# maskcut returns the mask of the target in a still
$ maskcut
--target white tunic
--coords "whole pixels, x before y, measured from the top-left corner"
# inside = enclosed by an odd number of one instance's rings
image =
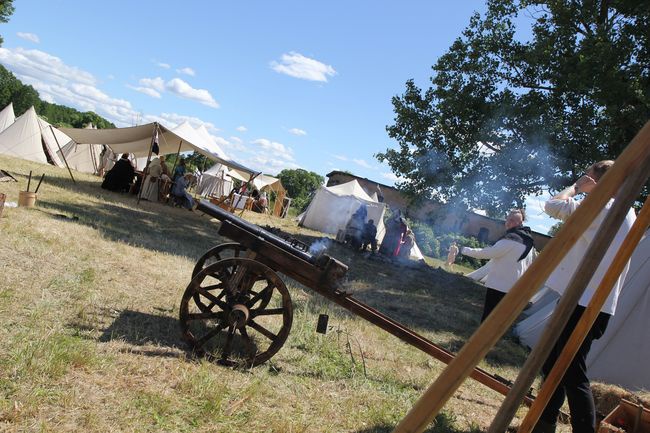
[[[610,200],[605,207],[585,231],[553,272],[547,281],[545,285],[560,294],[564,293],[574,273],[578,267],[604,219],[615,200]],[[627,215],[601,262],[592,277],[579,301],[579,305],[587,306],[625,238],[636,219],[634,210],[630,209]],[[577,208],[580,203],[570,198],[561,200],[552,199],[545,203],[545,212],[552,217],[565,221]],[[609,296],[600,311],[614,315],[619,294],[629,268],[629,260],[615,283]]]
[[[527,247],[521,243],[507,239],[500,239],[493,246],[481,249],[476,249],[467,247],[463,247],[461,251],[463,255],[480,259],[490,259],[486,265],[467,275],[468,277],[479,281],[483,281],[487,287],[506,293],[508,292],[522,274],[524,273],[530,262],[527,257],[518,262],[518,260]],[[532,249],[528,256],[532,255],[533,249]]]

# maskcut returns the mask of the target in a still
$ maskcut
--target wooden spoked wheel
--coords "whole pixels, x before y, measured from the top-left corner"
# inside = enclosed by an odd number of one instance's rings
[[[254,260],[243,258],[228,258],[207,266],[194,277],[185,291],[180,305],[180,322],[183,335],[197,353],[231,366],[256,366],[268,360],[281,348],[289,334],[293,317],[293,310],[289,293],[284,283],[271,268]]]
[[[192,279],[203,269],[211,264],[223,259],[233,257],[245,257],[246,255],[247,247],[238,243],[223,243],[212,248],[200,257],[196,263],[192,273]]]

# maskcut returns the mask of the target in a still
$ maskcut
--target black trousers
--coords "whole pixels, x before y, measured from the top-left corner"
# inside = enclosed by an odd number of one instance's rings
[[[552,424],[556,423],[558,415],[566,397],[568,399],[573,433],[591,433],[595,432],[596,415],[594,402],[587,373],[586,360],[593,341],[601,337],[604,333],[611,315],[601,312],[569,366],[565,374],[539,419]],[[585,310],[585,307],[577,306],[542,368],[543,378],[547,377]]]
[[[502,299],[506,294],[506,293],[491,288],[487,288],[486,291],[483,314],[481,320],[481,324],[496,306]]]

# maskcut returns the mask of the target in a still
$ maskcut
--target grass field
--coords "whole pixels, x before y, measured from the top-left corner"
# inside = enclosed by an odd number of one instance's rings
[[[76,183],[72,182],[66,170],[0,156],[0,167],[11,172],[20,182],[0,183],[0,192],[7,194],[7,201],[17,202],[18,191],[25,188],[29,171],[46,174],[35,208],[5,208],[0,223],[0,261],[3,270],[0,285],[0,431],[85,432],[123,431],[128,432],[390,432],[445,365],[341,309],[293,281],[285,278],[294,306],[293,326],[284,347],[268,362],[253,369],[230,369],[190,355],[179,331],[179,305],[196,260],[209,248],[224,241],[217,233],[218,223],[199,213],[148,202],[137,204],[134,197],[103,191],[97,177],[74,172]],[[483,288],[464,277],[433,266],[414,269],[377,262],[334,244],[330,254],[350,266],[345,288],[355,296],[451,351],[457,351],[477,327],[482,305]],[[499,394],[469,379],[450,400],[428,432],[478,432],[486,429],[503,399]],[[501,340],[481,364],[484,369],[513,380],[527,353],[509,336]],[[305,240],[322,235],[296,226],[292,221],[248,213],[243,216],[257,224],[274,226]],[[319,313],[330,315],[330,330],[325,336],[314,332]]]

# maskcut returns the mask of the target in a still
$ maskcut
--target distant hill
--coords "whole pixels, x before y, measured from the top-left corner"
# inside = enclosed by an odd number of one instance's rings
[[[51,103],[41,100],[37,91],[30,85],[25,85],[10,72],[4,66],[0,65],[0,110],[12,102],[15,114],[18,116],[22,114],[33,105],[38,115],[44,118],[50,123],[59,127],[70,127],[81,128],[90,123],[100,129],[111,128],[115,128],[115,125],[92,111],[84,112],[65,106]]]

